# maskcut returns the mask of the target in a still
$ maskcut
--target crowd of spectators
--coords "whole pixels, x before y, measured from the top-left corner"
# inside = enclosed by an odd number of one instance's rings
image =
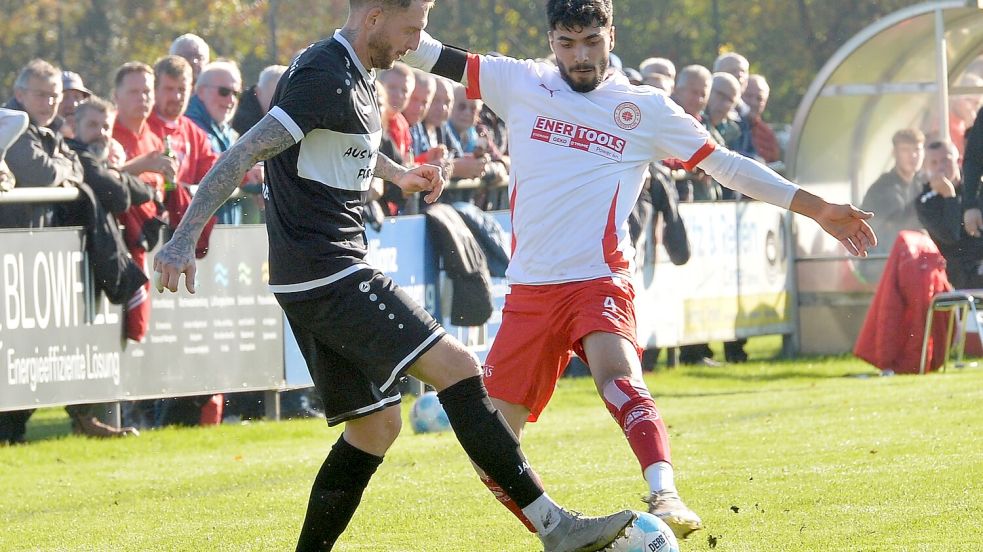
[[[0,111],[0,191],[20,187],[88,187],[95,209],[83,199],[71,204],[0,204],[0,228],[30,228],[72,223],[100,217],[100,209],[118,223],[118,272],[124,275],[102,287],[125,308],[125,337],[138,342],[146,336],[150,315],[147,253],[183,218],[195,187],[222,154],[268,112],[276,85],[288,67],[274,64],[264,69],[247,89],[235,60],[213,58],[208,43],[194,34],[177,37],[152,66],[137,60],[124,63],[113,74],[112,101],[95,96],[79,73],[58,69],[43,59],[30,61],[17,76],[12,97]],[[409,166],[426,162],[442,166],[451,179],[440,201],[472,204],[483,211],[508,208],[509,148],[504,123],[479,100],[468,99],[461,84],[413,70],[398,62],[378,75],[377,86],[383,123],[382,152]],[[927,164],[922,168],[925,138],[919,130],[905,129],[893,136],[895,166],[870,187],[862,205],[879,213],[874,221],[884,247],[889,247],[894,233],[905,228],[926,228],[944,251],[962,258],[949,273],[960,285],[981,280],[973,233],[961,226],[962,207],[953,206],[962,191],[958,163],[964,149],[983,146],[965,141],[980,106],[979,97],[953,97],[950,118],[951,141],[932,139]],[[777,135],[765,116],[770,88],[764,75],[751,73],[748,59],[728,51],[705,66],[692,63],[677,71],[673,61],[659,56],[643,60],[636,69],[626,67],[613,55],[609,71],[623,73],[634,84],[660,88],[722,145],[781,171],[783,154]],[[679,160],[669,159],[651,167],[638,212],[657,216],[681,202],[739,200],[739,196],[697,169],[688,171]],[[202,411],[224,401],[220,395],[169,400],[130,409],[134,425],[145,427],[171,423],[196,423],[207,418]],[[257,165],[245,178],[238,194],[221,208],[212,224],[263,223],[263,165]],[[384,217],[420,213],[425,206],[418,197],[405,195],[395,185],[378,181],[371,191],[365,219],[378,225]],[[110,435],[132,432],[106,427],[84,407],[71,410],[76,428],[82,433]],[[681,362],[719,366],[707,344],[681,347]],[[0,440],[15,441],[23,436],[22,414],[0,414]],[[724,344],[726,362],[747,360],[742,341]],[[203,234],[196,252],[200,258],[207,253],[211,224]],[[983,78],[969,74],[960,81],[961,86],[983,85]],[[231,401],[233,416],[251,409]],[[668,209],[652,207],[653,196]],[[961,205],[977,205],[975,195]],[[978,185],[968,187],[971,194],[978,194]]]

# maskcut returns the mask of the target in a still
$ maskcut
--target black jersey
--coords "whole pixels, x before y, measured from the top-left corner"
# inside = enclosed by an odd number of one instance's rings
[[[266,183],[264,187],[270,255],[270,288],[282,300],[302,300],[321,296],[325,286],[365,267],[366,244],[363,222],[363,208],[371,182],[382,135],[380,115],[374,87],[375,73],[365,69],[345,38],[337,33],[332,37],[312,45],[296,58],[279,82],[274,95],[270,112],[294,137],[296,144],[266,162]]]

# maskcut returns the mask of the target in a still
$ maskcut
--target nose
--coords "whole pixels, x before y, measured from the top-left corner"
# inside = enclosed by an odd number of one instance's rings
[[[585,46],[580,46],[575,49],[575,62],[580,63],[585,63],[588,59],[588,48]]]
[[[421,32],[417,31],[410,37],[410,41],[406,45],[407,50],[415,50],[419,47],[421,39]]]

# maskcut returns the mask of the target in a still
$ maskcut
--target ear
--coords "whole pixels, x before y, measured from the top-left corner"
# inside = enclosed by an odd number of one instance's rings
[[[612,24],[610,31],[610,39],[609,52],[612,52],[614,50],[616,42],[616,27]]]
[[[370,30],[382,24],[386,18],[383,9],[379,5],[368,10],[363,21],[366,29]]]

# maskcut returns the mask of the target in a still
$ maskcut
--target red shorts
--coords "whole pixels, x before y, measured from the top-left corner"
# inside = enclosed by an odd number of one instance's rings
[[[619,277],[550,285],[512,285],[505,304],[502,323],[484,365],[484,380],[490,396],[510,403],[523,405],[530,410],[529,422],[534,422],[550,400],[557,382],[575,352],[586,362],[581,340],[589,334],[597,331],[617,334],[626,338],[640,351],[637,346],[633,288],[630,282]]]

